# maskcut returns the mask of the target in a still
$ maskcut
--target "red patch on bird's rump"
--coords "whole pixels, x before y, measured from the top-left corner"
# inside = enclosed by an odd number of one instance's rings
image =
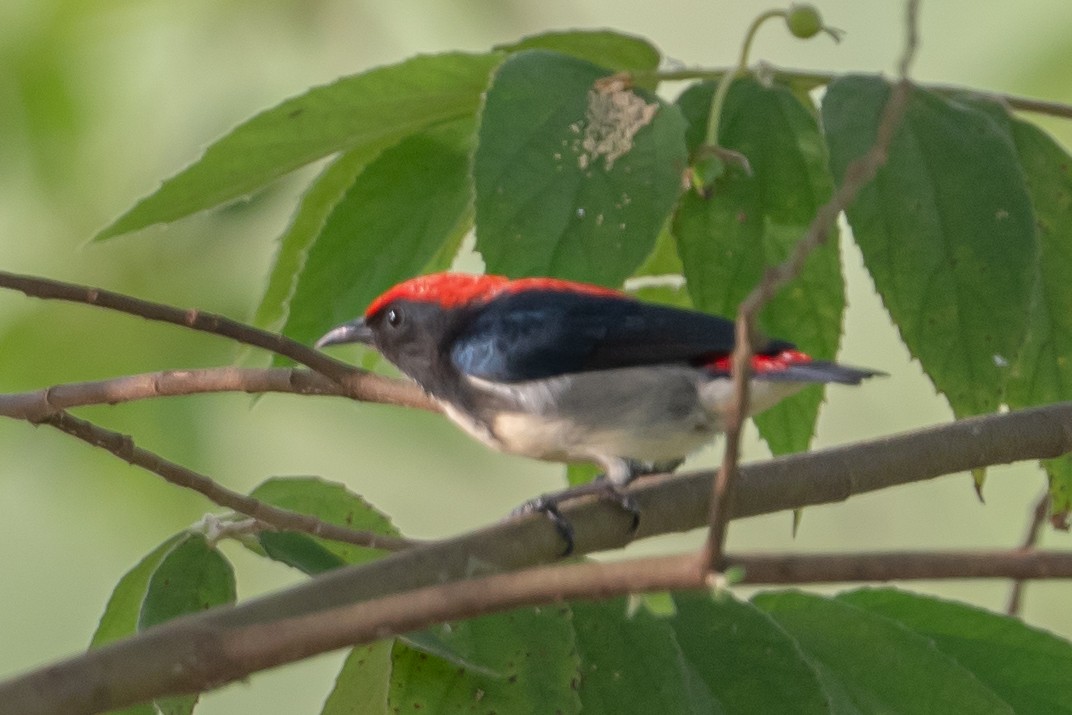
[[[398,284],[383,293],[370,304],[365,313],[368,318],[395,300],[405,300],[432,303],[448,308],[476,302],[486,302],[500,295],[521,292],[528,290],[550,290],[612,297],[629,297],[620,291],[600,286],[544,277],[533,277],[512,280],[499,275],[482,275],[442,272],[417,277]]]
[[[751,362],[752,374],[760,374],[784,371],[794,365],[812,363],[812,358],[806,354],[794,349],[788,349],[773,355],[753,355]],[[707,363],[707,367],[718,372],[730,373],[732,365],[732,355],[723,355]]]

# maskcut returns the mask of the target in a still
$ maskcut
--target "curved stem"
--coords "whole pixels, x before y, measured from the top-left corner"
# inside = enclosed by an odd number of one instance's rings
[[[751,24],[746,34],[737,65],[722,76],[711,104],[704,144],[708,146],[718,146],[718,132],[723,105],[730,86],[735,78],[739,76],[746,70],[748,59],[753,42],[760,26],[768,20],[777,17],[785,17],[785,10],[769,10],[757,16]]]

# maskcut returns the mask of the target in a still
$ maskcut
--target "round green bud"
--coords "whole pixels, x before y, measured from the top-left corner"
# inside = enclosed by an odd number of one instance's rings
[[[793,3],[788,9],[786,15],[786,22],[790,32],[796,37],[804,39],[813,37],[823,29],[822,19],[818,11],[813,5],[805,3]]]

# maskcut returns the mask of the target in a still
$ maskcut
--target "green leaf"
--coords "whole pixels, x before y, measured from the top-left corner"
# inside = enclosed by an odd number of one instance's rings
[[[745,713],[828,713],[828,703],[815,672],[791,638],[769,617],[751,604],[738,601],[727,595],[714,600],[709,595],[679,593],[674,596],[677,613],[670,621],[689,668],[726,712]]]
[[[581,706],[574,686],[579,673],[569,609],[565,607],[548,607],[539,609],[525,609],[483,617],[443,627],[437,634],[449,651],[458,653],[468,662],[483,664],[495,675],[470,670],[396,641],[393,651],[393,666],[389,703],[392,712],[424,712],[441,714],[479,712],[520,713],[524,712],[577,713]]]
[[[846,212],[877,289],[907,346],[958,416],[994,411],[1001,404],[1009,365],[1021,351],[1034,292],[1038,255],[1034,216],[1015,149],[998,124],[980,110],[917,88],[913,89],[904,117],[890,145],[887,162]],[[829,86],[821,109],[835,177],[842,177],[849,163],[872,147],[879,118],[890,92],[887,83],[877,77],[841,77]]]
[[[350,652],[336,678],[335,684],[324,705],[320,715],[388,715],[388,688],[390,681],[393,640],[389,640],[356,647]]]
[[[408,137],[380,154],[361,174],[332,209],[315,243],[310,247],[289,306],[289,313],[283,333],[300,342],[311,342],[332,327],[361,314],[376,296],[402,279],[412,277],[435,258],[445,244],[456,243],[471,225],[471,185],[468,173],[474,126],[469,118]]]
[[[398,536],[399,532],[385,515],[379,512],[359,496],[349,491],[345,485],[312,477],[274,477],[263,482],[251,492],[251,496],[271,505],[313,516],[327,523],[388,536]],[[258,539],[268,556],[311,575],[347,564],[360,563],[378,558],[382,555],[381,551],[311,536],[305,533],[264,531],[258,535]]]
[[[622,72],[642,72],[656,70],[661,60],[660,52],[643,38],[623,34],[608,30],[573,30],[569,31],[554,31],[525,37],[517,42],[498,46],[494,49],[510,53],[516,53],[528,50],[548,50],[571,56],[611,70]]]
[[[419,56],[394,65],[343,78],[290,99],[251,118],[211,145],[200,159],[170,179],[97,235],[97,241],[158,223],[169,222],[247,195],[293,170],[334,153],[371,145],[379,147],[445,122],[474,116],[492,70],[503,59],[500,53],[475,54],[449,53],[431,56]]]
[[[308,575],[313,575],[344,566],[347,562],[329,549],[322,543],[307,535],[294,532],[276,532],[258,534],[258,542],[265,555],[274,560],[284,563],[297,569]]]
[[[1072,644],[1050,633],[1029,627],[1017,618],[996,614],[971,606],[886,588],[882,589],[866,589],[840,594],[838,600],[895,621],[932,641],[942,653],[953,658],[997,694],[1018,713],[1072,713],[1072,648]]]
[[[330,163],[314,181],[304,194],[297,210],[285,232],[281,237],[265,293],[255,312],[254,324],[265,329],[280,331],[288,315],[290,305],[311,246],[315,244],[332,212],[361,172],[385,147],[374,144],[367,144],[342,154]]]
[[[1012,708],[954,659],[936,648],[934,642],[897,622],[837,600],[798,592],[768,592],[753,597],[753,603],[768,614],[791,635],[819,673],[825,689],[830,694],[835,712],[860,713],[888,712],[893,713],[1012,713]]]
[[[512,56],[501,65],[485,98],[473,168],[476,193],[477,245],[489,272],[515,276],[552,275],[618,287],[650,254],[656,238],[680,190],[681,174],[685,167],[684,126],[677,110],[645,91],[620,88],[595,89],[595,83],[608,72],[588,62],[545,51],[527,51]]]
[[[470,660],[461,653],[455,650],[443,637],[438,629],[434,628],[426,630],[399,636],[399,640],[407,646],[428,655],[433,656],[465,671],[494,678],[502,677],[500,673],[482,664]]]
[[[158,546],[122,577],[115,587],[90,643],[90,648],[97,647],[137,633],[138,620],[150,578],[170,551],[179,543],[187,538],[187,534],[183,532],[171,537]]]
[[[734,317],[740,304],[762,279],[765,268],[782,263],[803,235],[821,205],[830,198],[834,185],[827,169],[827,156],[812,108],[801,103],[800,97],[786,87],[775,85],[766,87],[751,79],[735,81],[727,97],[720,126],[720,146],[745,154],[753,170],[752,177],[739,170],[726,171],[714,182],[710,199],[691,192],[682,197],[673,226],[690,294],[699,310]],[[779,292],[760,315],[760,327],[772,335],[790,340],[815,357],[833,359],[839,348],[845,299],[836,231],[809,257],[800,276]],[[775,454],[806,450],[812,436],[824,390],[813,386],[754,417],[761,434]],[[714,84],[706,83],[693,86],[677,101],[690,123],[689,146],[695,149],[703,140]]]
[[[1056,523],[1064,523],[1066,529],[1070,512],[1072,512],[1072,456],[1067,455],[1053,459],[1043,460],[1042,464],[1049,477],[1049,489],[1051,496],[1051,513],[1054,517]]]
[[[165,541],[145,557],[121,578],[111,596],[89,647],[94,648],[133,635],[140,630],[139,622],[148,594],[150,583],[164,562],[172,552],[191,538],[191,533],[180,532]],[[126,708],[120,711],[113,711],[113,715],[157,715],[164,707],[169,712],[188,712],[196,702],[196,696],[186,696],[159,700],[154,703],[143,703]]]
[[[657,238],[654,249],[644,262],[637,270],[634,275],[639,276],[683,276],[684,269],[678,251],[676,239],[670,231],[668,227],[664,227]]]
[[[215,606],[233,602],[236,598],[234,575],[229,562],[199,534],[188,533],[165,555],[149,579],[138,621],[138,630],[143,630],[185,614],[201,611]]]
[[[217,606],[234,602],[236,595],[234,573],[229,562],[200,535],[188,532],[164,556],[149,578],[138,619],[137,630],[141,631],[183,615],[194,613]],[[198,694],[157,699],[153,702],[157,711],[163,715],[190,715],[197,701]]]
[[[979,106],[1004,125],[1014,144],[1024,173],[1035,214],[1040,253],[1037,266],[1038,278],[1032,313],[1023,348],[1012,368],[1008,386],[1007,401],[1011,408],[1022,408],[1072,399],[1072,279],[1072,222],[1069,217],[1072,206],[1072,156],[1040,129],[1008,114],[1003,105],[976,101]],[[1050,477],[1053,512],[1058,513],[1072,510],[1072,457],[1066,456],[1042,462]]]
[[[659,619],[642,608],[631,617],[627,616],[625,598],[595,603],[577,602],[571,604],[577,651],[580,658],[580,695],[582,711],[600,713],[711,713],[713,702],[703,695],[704,691],[694,689],[673,629],[667,620]]]

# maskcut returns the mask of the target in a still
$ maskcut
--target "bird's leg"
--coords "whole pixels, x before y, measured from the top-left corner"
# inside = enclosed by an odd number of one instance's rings
[[[562,557],[569,556],[574,550],[573,525],[560,513],[559,504],[577,497],[593,495],[616,503],[632,517],[630,533],[635,533],[639,527],[640,511],[635,499],[622,489],[636,477],[672,471],[681,462],[652,464],[623,460],[624,469],[616,470],[614,476],[619,478],[609,478],[607,474],[600,474],[590,482],[556,492],[545,494],[524,503],[512,511],[511,516],[521,516],[541,511],[550,519],[566,543]]]
[[[574,530],[570,521],[563,516],[559,508],[560,504],[577,497],[595,495],[615,502],[632,516],[631,532],[635,532],[639,524],[640,513],[634,499],[603,475],[599,475],[593,481],[556,492],[545,494],[528,501],[513,510],[510,516],[522,516],[538,512],[545,514],[552,522],[566,544],[562,557],[570,556],[574,549]]]

